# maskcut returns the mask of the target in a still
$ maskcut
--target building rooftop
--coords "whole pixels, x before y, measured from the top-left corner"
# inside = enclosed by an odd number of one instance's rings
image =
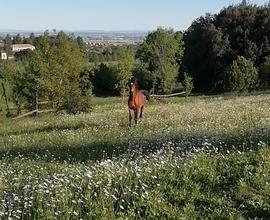
[[[33,45],[29,44],[14,44],[11,46],[16,47],[35,47]]]

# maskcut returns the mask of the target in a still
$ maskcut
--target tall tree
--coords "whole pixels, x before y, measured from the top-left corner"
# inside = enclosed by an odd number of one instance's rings
[[[86,86],[85,85],[86,80],[81,78],[81,73],[87,68],[87,61],[76,41],[67,36],[64,32],[59,32],[56,37],[51,37],[46,33],[38,39],[36,50],[29,54],[28,63],[26,66],[26,70],[22,73],[17,81],[18,88],[25,83],[25,88],[21,92],[32,108],[36,105],[37,96],[41,99],[49,99],[55,108],[59,110],[65,110],[70,113],[73,113],[84,110],[90,106],[86,106],[90,103],[85,99],[90,99],[91,91],[85,91]]]
[[[66,109],[69,113],[74,113],[80,109],[81,96],[80,83],[80,73],[84,71],[87,63],[84,55],[80,49],[76,41],[67,36],[64,32],[59,32],[56,38],[56,45],[52,45],[51,53],[49,57],[49,68],[47,74],[43,80],[47,86],[48,95],[53,99],[59,109]],[[46,57],[43,58],[46,59]]]
[[[4,40],[4,45],[5,43],[4,48],[5,50],[8,55],[10,55],[12,51],[12,40],[10,35],[9,34],[7,35],[6,36]]]
[[[117,80],[117,76],[119,76],[117,73],[116,68],[112,65],[101,63],[101,64],[97,66],[94,70],[94,73],[92,77],[92,81],[94,86],[94,93],[97,95],[105,95],[110,96],[115,95],[117,94],[116,87],[118,81]]]
[[[261,88],[265,89],[269,89],[270,87],[270,56],[266,57],[264,62],[260,65],[259,73],[259,77],[260,83]]]
[[[231,52],[234,59],[238,56],[243,56],[255,63],[257,56],[258,48],[254,39],[256,37],[253,33],[254,26],[256,18],[257,11],[257,7],[252,5],[245,5],[241,4],[237,6],[230,6],[222,10],[216,17],[214,24],[223,31],[223,33],[229,36],[230,44],[232,49]]]
[[[11,61],[7,60],[3,60],[1,61],[0,62],[0,102],[2,98],[3,102],[4,100],[5,112],[6,110],[6,115],[10,115],[10,112],[9,103],[11,100],[11,79],[14,72],[14,69],[12,64]],[[1,112],[1,108],[0,110]]]
[[[233,60],[236,60],[238,56],[242,56],[254,63],[255,67],[258,67],[264,61],[265,57],[270,55],[269,43],[270,23],[270,7],[266,5],[259,7],[255,5],[245,4],[241,4],[237,5],[233,5],[223,9],[217,15],[207,15],[196,20],[187,31],[184,35],[185,47],[184,65],[182,67],[183,70],[189,72],[193,78],[195,89],[202,92],[217,91],[224,87],[224,71],[227,66],[231,64]]]
[[[263,62],[267,56],[270,56],[270,8],[270,4],[258,8],[257,11],[255,22],[253,26],[252,33],[255,42],[256,42],[258,49],[256,64],[258,66]]]
[[[13,39],[13,44],[22,44],[23,43],[23,39],[20,34],[17,34]]]
[[[209,14],[205,17],[202,17],[196,20],[190,27],[184,35],[185,47],[185,52],[183,60],[183,67],[184,71],[188,71],[194,80],[194,86],[197,91],[210,91],[222,87],[223,72],[226,65],[232,61],[228,57],[228,53],[230,50],[230,46],[228,36],[224,34],[221,29],[215,27],[213,23],[215,17]]]
[[[133,71],[135,67],[135,56],[133,50],[129,47],[123,46],[119,52],[119,54],[117,68],[117,75],[118,85],[118,89],[122,97],[123,96],[126,94],[126,85],[128,81],[132,77]]]
[[[183,54],[183,47],[182,34],[169,29],[158,28],[157,30],[150,33],[146,38],[142,45],[139,49],[137,55],[141,61],[153,75],[153,81],[152,83],[155,91],[158,91],[163,93],[167,93],[172,91],[175,85],[178,72],[179,68],[179,64]]]

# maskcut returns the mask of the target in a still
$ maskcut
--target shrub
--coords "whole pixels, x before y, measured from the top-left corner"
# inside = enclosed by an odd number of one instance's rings
[[[92,77],[92,82],[94,87],[94,91],[93,91],[95,95],[102,95],[109,96],[114,95],[116,94],[116,90],[115,86],[117,83],[117,78],[115,68],[108,64],[101,63],[96,69],[95,67],[94,73]]]
[[[185,95],[186,97],[189,96],[193,88],[194,88],[193,83],[193,78],[186,73],[184,73],[184,79],[183,83],[184,91],[186,92]]]
[[[270,56],[268,56],[267,58],[266,56],[265,62],[262,63],[259,70],[259,76],[260,84],[261,88],[265,89],[269,89],[270,87]]]
[[[258,73],[252,62],[248,60],[241,56],[238,56],[236,60],[234,60],[232,64],[226,69],[225,74],[225,90],[230,91],[243,92],[248,91],[255,88],[258,76]]]

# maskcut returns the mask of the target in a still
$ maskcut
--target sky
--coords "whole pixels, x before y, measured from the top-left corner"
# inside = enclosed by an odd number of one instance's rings
[[[1,11],[0,30],[50,30],[54,29],[59,30],[85,30],[128,31],[132,30],[141,31],[146,31],[153,30],[160,26],[173,28],[176,30],[186,30],[195,19],[207,13],[216,13],[226,6],[233,4],[238,4],[242,0],[149,0],[0,0]],[[266,0],[250,0],[249,2],[253,4],[262,5],[269,2]]]

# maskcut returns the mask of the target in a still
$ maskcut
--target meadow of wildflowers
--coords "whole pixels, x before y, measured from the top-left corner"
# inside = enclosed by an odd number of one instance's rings
[[[37,118],[26,118],[19,120],[2,120],[0,128],[0,193],[2,201],[0,205],[0,219],[154,219],[269,219],[270,213],[270,151],[269,147],[270,127],[270,94],[235,97],[197,97],[169,99],[164,103],[150,102],[146,107],[144,117],[136,127],[128,128],[128,113],[126,104],[116,99],[99,99],[91,114],[67,115],[44,115]]]

